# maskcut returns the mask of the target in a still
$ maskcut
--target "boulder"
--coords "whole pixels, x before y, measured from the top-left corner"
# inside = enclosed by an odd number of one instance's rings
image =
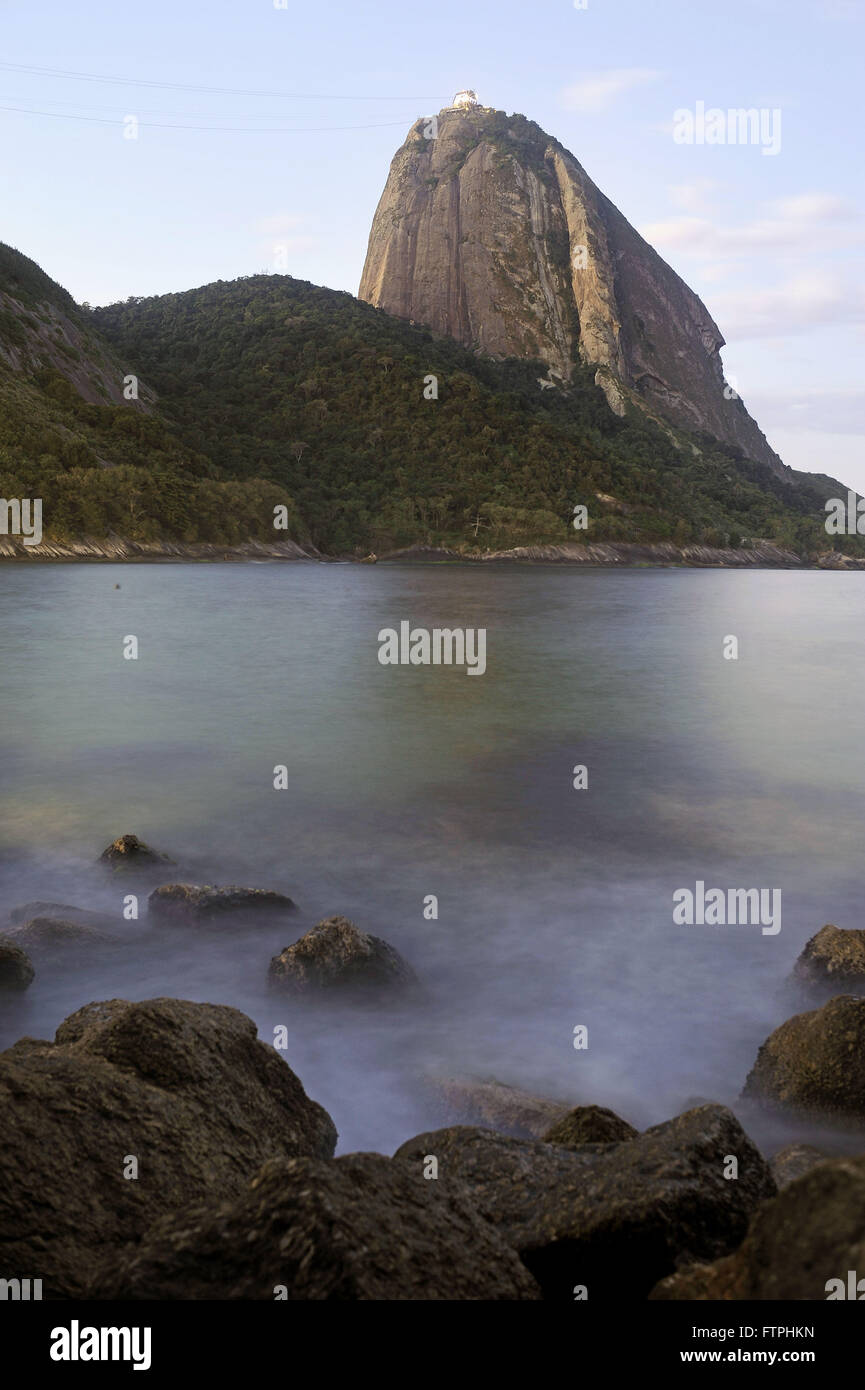
[[[140,1245],[120,1252],[100,1271],[89,1292],[91,1297],[110,1299],[275,1300],[519,1300],[540,1298],[538,1287],[513,1250],[476,1211],[468,1196],[380,1155],[365,1153],[324,1161],[307,1158],[270,1162],[238,1198],[220,1205],[201,1206],[163,1221]]]
[[[589,1144],[612,1144],[624,1142],[636,1138],[639,1131],[607,1108],[591,1105],[574,1108],[554,1124],[542,1137],[545,1143],[561,1145],[568,1148],[579,1148]]]
[[[0,937],[0,990],[22,991],[27,989],[33,980],[35,973],[33,966],[25,950],[17,943],[7,937]]]
[[[444,1125],[459,1124],[493,1129],[517,1138],[542,1139],[553,1124],[570,1114],[569,1106],[564,1102],[533,1094],[490,1078],[485,1080],[459,1076],[455,1077],[430,1077],[425,1079],[425,1087]]]
[[[37,917],[9,929],[7,939],[14,942],[37,958],[46,961],[53,961],[69,957],[71,951],[76,954],[100,951],[117,944],[120,939],[76,921],[71,921],[48,917]]]
[[[752,1213],[777,1190],[767,1164],[729,1109],[710,1104],[652,1128],[626,1143],[570,1149],[557,1145],[518,1140],[478,1128],[458,1127],[423,1134],[401,1146],[395,1157],[418,1170],[430,1155],[438,1159],[439,1184],[457,1183],[470,1191],[478,1209],[519,1253],[549,1299],[572,1299],[574,1286],[585,1285],[589,1300],[644,1298],[652,1287],[683,1262],[713,1259],[736,1248],[744,1236]],[[738,1177],[724,1177],[731,1157],[738,1159]]]
[[[156,888],[148,898],[149,913],[161,923],[169,922],[195,926],[206,925],[227,917],[244,915],[258,919],[269,916],[278,917],[296,911],[296,905],[291,898],[276,892],[232,886],[222,887],[185,884],[168,884]]]
[[[841,929],[828,923],[806,943],[794,966],[794,978],[800,983],[836,994],[840,992],[865,993],[865,930]]]
[[[134,835],[126,834],[118,838],[102,852],[99,862],[110,866],[115,870],[147,868],[175,863],[169,856],[153,849]]]
[[[802,1176],[817,1164],[830,1159],[832,1156],[810,1144],[800,1143],[791,1143],[777,1152],[770,1160],[770,1167],[779,1190]]]
[[[320,922],[297,941],[272,959],[268,971],[269,982],[280,990],[299,995],[308,995],[331,990],[362,996],[375,996],[409,990],[417,986],[416,974],[397,951],[385,940],[361,931],[344,916],[334,916]]]
[[[742,1096],[764,1106],[812,1118],[832,1118],[837,1124],[860,1125],[865,1123],[865,1067],[861,1064],[865,1044],[865,999],[844,995],[834,998],[818,1009],[793,1016],[773,1032],[760,1048],[754,1065],[746,1080]]]
[[[847,1285],[849,1270],[865,1280],[865,1229],[861,1215],[865,1206],[865,1157],[826,1160],[789,1184],[754,1215],[748,1234],[737,1253],[719,1261],[684,1269],[660,1283],[649,1296],[654,1300],[826,1300],[839,1286],[826,1287],[832,1279]]]
[[[89,1004],[63,1021],[53,1042],[24,1038],[0,1055],[0,1223],[5,1269],[33,1272],[43,1279],[44,1298],[80,1298],[92,1274],[96,1258],[142,1238],[159,1218],[199,1201],[205,1191],[216,1201],[237,1197],[268,1159],[305,1156],[321,1158],[332,1156],[337,1135],[328,1113],[307,1097],[300,1082],[273,1047],[257,1040],[254,1022],[233,1008],[170,999],[155,999],[135,1004],[120,1000]]]

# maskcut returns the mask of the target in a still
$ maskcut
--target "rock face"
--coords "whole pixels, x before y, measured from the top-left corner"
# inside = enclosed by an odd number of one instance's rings
[[[516,1138],[543,1139],[552,1125],[572,1112],[563,1102],[536,1095],[492,1079],[482,1080],[466,1077],[427,1078],[425,1086],[445,1125],[460,1124],[494,1129]]]
[[[575,1108],[555,1123],[542,1137],[545,1143],[561,1145],[568,1148],[579,1148],[589,1144],[621,1143],[636,1138],[639,1132],[609,1109],[594,1105]]]
[[[215,1201],[237,1197],[268,1159],[301,1156],[324,1158],[333,1154],[337,1134],[327,1113],[307,1097],[298,1079],[273,1048],[257,1040],[253,1021],[233,1008],[166,999],[134,1003],[118,1000],[87,1005],[63,1021],[53,1043],[24,1038],[0,1056],[0,1226],[4,1264],[9,1270],[35,1271],[44,1280],[44,1297],[80,1297],[93,1273],[95,1259],[143,1237],[160,1217],[200,1201],[204,1191]],[[138,1161],[138,1178],[123,1176],[131,1157]]]
[[[806,943],[794,967],[794,977],[804,984],[834,991],[865,993],[865,930],[844,930],[828,923]]]
[[[538,1287],[515,1253],[476,1212],[468,1196],[410,1171],[407,1166],[376,1154],[354,1154],[327,1162],[311,1159],[269,1163],[236,1201],[171,1217],[141,1243],[111,1260],[89,1291],[96,1298],[144,1299],[363,1300],[518,1300],[539,1298]]]
[[[203,886],[187,884],[171,884],[159,887],[150,894],[148,904],[150,914],[163,921],[195,926],[209,923],[232,914],[281,915],[296,911],[296,905],[289,897],[275,892],[231,886],[225,887]]]
[[[438,1158],[439,1184],[455,1181],[469,1190],[480,1212],[519,1253],[549,1299],[572,1299],[575,1285],[585,1285],[589,1299],[644,1298],[656,1282],[684,1262],[712,1259],[735,1249],[744,1237],[751,1215],[776,1189],[767,1165],[729,1110],[708,1105],[653,1128],[624,1144],[571,1150],[555,1145],[515,1140],[477,1128],[459,1127],[423,1134],[403,1145],[394,1156],[418,1171],[430,1154]],[[738,1158],[738,1178],[723,1177],[730,1156]]]
[[[682,428],[705,431],[786,477],[790,475],[734,391],[726,390],[719,351],[725,340],[703,303],[624,218],[562,145],[523,117],[485,108],[440,111],[436,138],[427,138],[428,120],[417,120],[394,158],[372,227],[358,296],[389,313],[415,321],[493,357],[541,358],[562,381],[570,378],[577,358],[592,369],[613,410],[621,414],[627,399]]]
[[[322,990],[335,990],[358,995],[377,995],[415,988],[418,981],[412,969],[392,946],[381,938],[362,932],[344,916],[334,916],[319,923],[301,938],[272,959],[268,971],[269,983],[282,990],[301,995],[310,995]]]
[[[814,1118],[830,1117],[841,1123],[865,1125],[865,1070],[861,1061],[865,1047],[865,999],[843,994],[831,1000],[821,1008],[792,1017],[774,1031],[762,1046],[744,1087],[743,1096],[767,1106]]]
[[[19,944],[8,937],[0,937],[0,990],[22,991],[28,988],[34,977],[35,973],[33,966],[26,952]]]
[[[650,1295],[654,1300],[824,1300],[839,1292],[837,1284],[828,1288],[829,1281],[841,1281],[846,1287],[849,1270],[865,1277],[865,1236],[861,1215],[865,1205],[865,1157],[826,1161],[787,1186],[755,1215],[745,1241],[736,1253],[712,1264],[687,1268],[663,1281]],[[865,1292],[865,1283],[857,1296]]]

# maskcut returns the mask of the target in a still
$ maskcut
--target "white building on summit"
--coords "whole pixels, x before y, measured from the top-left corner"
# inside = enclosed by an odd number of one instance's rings
[[[466,89],[457,93],[453,100],[451,109],[469,108],[479,105],[477,94],[473,89]]]

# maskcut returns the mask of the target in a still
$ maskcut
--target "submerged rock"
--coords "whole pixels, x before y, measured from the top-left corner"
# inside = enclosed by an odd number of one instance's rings
[[[88,1004],[61,1023],[54,1042],[25,1038],[0,1055],[0,1222],[5,1268],[33,1272],[43,1279],[45,1298],[83,1297],[97,1259],[147,1235],[160,1217],[200,1201],[205,1191],[216,1201],[238,1197],[268,1158],[294,1156],[331,1157],[337,1134],[328,1113],[308,1098],[300,1082],[273,1047],[257,1040],[255,1023],[234,1008],[169,999],[136,1003],[118,1000]]]
[[[828,923],[807,942],[794,966],[794,979],[808,986],[832,990],[834,993],[851,991],[857,993],[865,993],[865,929],[841,929]]]
[[[842,994],[816,1010],[795,1015],[777,1028],[761,1046],[754,1065],[746,1080],[742,1095],[765,1106],[813,1118],[830,1117],[841,1123],[865,1124],[865,1067],[861,1064],[865,1045],[865,999]]]
[[[637,1137],[640,1132],[609,1109],[595,1105],[575,1107],[552,1126],[542,1137],[545,1143],[558,1144],[568,1148],[579,1148],[588,1144],[602,1144],[626,1142]]]
[[[710,1264],[690,1267],[664,1280],[650,1295],[653,1300],[823,1300],[847,1286],[849,1270],[865,1278],[865,1231],[861,1215],[865,1207],[865,1157],[826,1160],[789,1184],[755,1214],[745,1241],[733,1255]]]
[[[416,974],[393,946],[380,938],[363,932],[343,916],[334,916],[320,922],[291,946],[287,947],[271,960],[268,973],[270,983],[282,990],[298,994],[311,994],[323,990],[336,990],[364,995],[403,991],[417,986]]]
[[[38,958],[45,960],[57,960],[69,957],[70,953],[90,953],[112,947],[119,943],[120,939],[77,921],[71,921],[50,917],[37,917],[9,929],[7,937]]]
[[[101,1272],[89,1291],[91,1297],[112,1299],[205,1300],[502,1300],[538,1299],[540,1290],[513,1250],[476,1212],[470,1199],[451,1185],[448,1189],[379,1154],[350,1154],[328,1162],[306,1158],[268,1164],[237,1200],[219,1205],[202,1206],[166,1220],[137,1246],[118,1253]]]
[[[425,1086],[446,1125],[459,1124],[493,1129],[517,1138],[541,1139],[556,1122],[565,1118],[571,1111],[566,1103],[534,1094],[492,1079],[482,1080],[469,1077],[431,1077],[425,1079]]]
[[[711,1259],[735,1249],[745,1235],[751,1214],[777,1190],[767,1164],[729,1110],[712,1104],[652,1128],[625,1143],[576,1149],[508,1138],[485,1129],[457,1127],[423,1134],[403,1145],[394,1156],[418,1170],[431,1155],[438,1159],[439,1184],[455,1181],[470,1191],[478,1209],[519,1253],[549,1299],[572,1299],[574,1286],[585,1285],[589,1299],[643,1298],[659,1280],[684,1261]],[[729,1177],[731,1157],[738,1161],[738,1177]]]
[[[132,834],[121,835],[101,853],[99,862],[111,865],[114,869],[141,868],[171,864],[175,862],[167,855],[151,848]]]
[[[812,1145],[804,1143],[791,1143],[777,1152],[770,1160],[770,1167],[779,1190],[811,1170],[816,1164],[831,1159],[830,1155]]]
[[[233,886],[221,887],[186,884],[171,884],[158,887],[148,897],[149,912],[158,919],[191,925],[206,924],[231,914],[282,915],[296,911],[296,905],[291,898],[277,892]]]
[[[33,965],[26,952],[20,945],[9,938],[0,936],[0,990],[24,991],[28,988],[35,976]]]
[[[18,906],[9,913],[9,922],[13,925],[20,925],[38,918],[47,918],[69,922],[94,928],[99,931],[111,931],[117,924],[117,920],[106,913],[96,912],[72,906],[43,901],[33,901]]]

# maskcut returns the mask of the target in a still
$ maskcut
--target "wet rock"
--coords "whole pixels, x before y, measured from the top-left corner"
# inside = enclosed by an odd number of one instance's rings
[[[493,1129],[516,1138],[541,1139],[552,1126],[571,1112],[564,1102],[536,1095],[493,1079],[482,1080],[469,1077],[431,1077],[425,1079],[425,1088],[445,1125],[459,1124]]]
[[[363,932],[343,916],[334,916],[320,922],[291,946],[285,948],[271,960],[268,972],[269,982],[281,990],[301,995],[333,990],[360,995],[378,995],[409,990],[417,986],[416,974],[397,951],[383,939]]]
[[[794,966],[794,979],[807,986],[839,993],[865,993],[865,930],[842,929],[828,923],[807,942]]]
[[[451,1185],[447,1190],[404,1165],[377,1154],[352,1154],[327,1162],[306,1158],[268,1164],[238,1199],[218,1206],[203,1206],[165,1221],[140,1244],[114,1257],[92,1285],[89,1295],[108,1299],[303,1300],[516,1300],[539,1298],[538,1288],[516,1254],[476,1212],[470,1199]]]
[[[184,884],[169,884],[157,888],[149,895],[148,904],[150,914],[161,921],[190,925],[206,925],[225,917],[244,915],[257,917],[281,916],[298,910],[292,899],[280,893],[234,886],[221,887]]]
[[[109,949],[117,944],[121,939],[79,922],[47,917],[37,917],[9,929],[7,937],[39,960],[53,961]]]
[[[625,1143],[576,1149],[513,1139],[483,1129],[456,1127],[423,1134],[403,1145],[394,1156],[417,1169],[429,1155],[437,1157],[440,1185],[455,1181],[469,1190],[480,1212],[519,1253],[549,1299],[572,1299],[574,1286],[585,1284],[589,1299],[640,1298],[681,1263],[712,1259],[735,1249],[745,1235],[751,1214],[777,1190],[767,1164],[729,1110],[712,1104],[652,1128]],[[738,1177],[725,1177],[732,1157],[738,1161]]]
[[[22,991],[28,988],[35,976],[34,968],[25,950],[17,943],[7,937],[0,937],[0,991]]]
[[[595,1105],[575,1107],[552,1126],[542,1137],[545,1143],[558,1144],[568,1148],[579,1148],[588,1144],[613,1144],[627,1141],[637,1137],[640,1132],[609,1109]]]
[[[687,1268],[662,1282],[651,1294],[653,1300],[826,1300],[831,1292],[839,1293],[837,1285],[826,1288],[831,1279],[847,1285],[848,1271],[857,1271],[857,1278],[865,1278],[865,1230],[861,1216],[865,1206],[865,1156],[824,1161],[787,1186],[755,1214],[746,1238],[736,1253],[713,1264]]]
[[[792,1143],[779,1150],[770,1161],[770,1167],[779,1190],[802,1176],[817,1164],[830,1159],[830,1155],[812,1145],[801,1143]]]
[[[145,868],[175,863],[169,856],[153,849],[134,835],[127,834],[121,836],[105,849],[101,855],[99,862],[110,865],[114,870]]]
[[[764,1106],[812,1118],[832,1118],[839,1124],[865,1124],[865,1067],[861,1064],[865,1043],[865,999],[842,994],[818,1009],[793,1016],[773,1032],[760,1048],[754,1065],[746,1081],[742,1096]]]
[[[273,1048],[257,1040],[255,1023],[234,1008],[169,999],[156,999],[138,1003],[115,1000],[87,1005],[63,1021],[53,1042],[25,1038],[0,1055],[0,1222],[5,1268],[34,1272],[43,1279],[44,1298],[81,1296],[93,1273],[95,1260],[150,1232],[158,1218],[200,1201],[205,1191],[215,1201],[238,1197],[268,1158],[331,1156],[337,1135],[328,1113],[307,1097],[299,1080]],[[137,1164],[138,1178],[127,1177],[133,1158]]]

